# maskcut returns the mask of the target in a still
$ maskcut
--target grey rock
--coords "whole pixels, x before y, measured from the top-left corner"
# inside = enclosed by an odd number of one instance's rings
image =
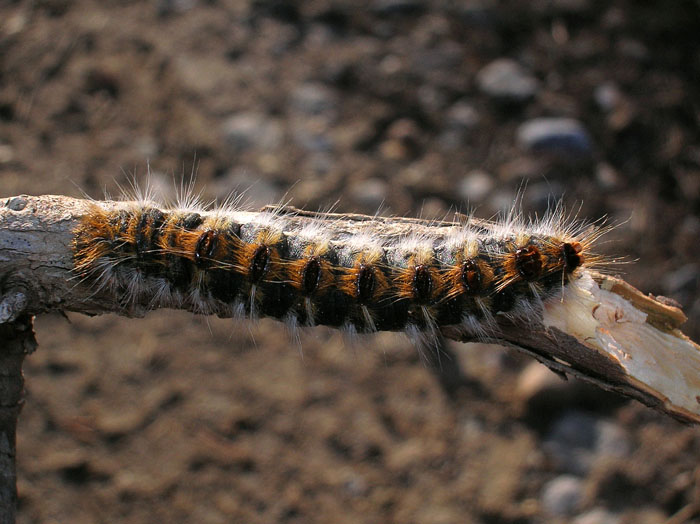
[[[627,432],[615,423],[605,420],[600,420],[591,415],[576,411],[570,411],[557,420],[553,425],[544,442],[544,449],[553,460],[560,471],[580,475],[586,475],[598,457],[624,457],[630,454],[631,443]]]
[[[480,91],[493,98],[514,102],[524,102],[535,96],[539,89],[539,81],[524,68],[514,60],[503,58],[494,61],[483,67],[477,74],[476,81]]]
[[[618,188],[622,182],[619,174],[613,166],[605,162],[601,162],[596,167],[596,181],[601,188],[608,190],[612,190]]]
[[[488,27],[493,26],[498,19],[497,0],[472,0],[469,2],[458,2],[453,4],[453,13],[465,23],[477,27]]]
[[[442,146],[449,150],[453,150],[463,146],[464,142],[470,133],[476,129],[480,120],[480,116],[477,110],[470,104],[463,102],[458,102],[447,109],[445,116],[443,129],[439,137],[439,141]]]
[[[418,102],[423,110],[430,113],[436,113],[444,109],[448,102],[447,98],[444,91],[431,85],[424,85],[418,88],[417,93]]]
[[[567,384],[561,378],[546,367],[538,362],[532,362],[525,367],[519,375],[516,387],[516,395],[519,400],[526,402],[544,393],[562,389],[562,384]]]
[[[185,13],[193,8],[198,4],[197,0],[159,0],[157,4],[157,8],[159,16],[165,16]]]
[[[12,146],[8,144],[4,144],[0,143],[0,164],[3,164],[11,162],[15,159],[15,152]]]
[[[611,82],[605,82],[595,88],[594,97],[596,103],[604,112],[609,112],[616,108],[620,103],[623,97],[621,91],[615,83]]]
[[[610,512],[603,508],[594,508],[580,515],[573,519],[572,524],[618,524],[620,521],[620,517]]]
[[[687,264],[674,271],[667,274],[662,278],[662,287],[665,293],[670,295],[696,288],[700,280],[700,269],[697,264],[691,263],[692,264]]]
[[[549,438],[567,446],[574,447],[581,447],[591,449],[594,447],[596,438],[595,427],[598,420],[593,416],[577,411],[569,411],[555,422],[549,435]]]
[[[557,201],[564,195],[566,189],[562,184],[555,180],[549,180],[530,184],[524,197],[528,209],[530,209],[534,212],[543,213],[554,206]]]
[[[517,140],[521,148],[531,152],[551,154],[564,158],[574,157],[575,159],[590,156],[592,152],[592,142],[589,134],[582,124],[578,120],[567,118],[554,118],[545,117],[532,119],[520,125],[517,131]]]
[[[277,188],[267,179],[263,177],[256,171],[248,167],[242,166],[232,169],[209,187],[212,192],[220,203],[228,198],[233,194],[242,195],[242,201],[246,207],[253,209],[258,209],[264,206],[278,201],[281,195]]]
[[[541,496],[541,501],[544,508],[548,513],[554,516],[565,517],[574,515],[581,503],[582,497],[582,482],[579,478],[569,475],[562,475],[548,482],[544,487]]]
[[[642,41],[630,38],[622,38],[617,45],[617,51],[622,55],[627,58],[641,62],[644,62],[648,60],[650,55],[649,50],[645,44]]]
[[[582,475],[586,474],[590,470],[594,456],[594,449],[596,442],[596,418],[592,416],[576,411],[571,411],[565,414],[554,423],[550,432],[546,438],[543,445],[546,452],[554,461],[557,468],[561,471]]]
[[[488,208],[495,211],[505,214],[509,212],[513,208],[513,204],[516,197],[515,191],[511,190],[510,188],[506,188],[498,185],[496,190],[492,192],[488,199]]]
[[[371,5],[370,10],[376,14],[385,16],[389,15],[412,14],[416,14],[424,11],[426,7],[422,1],[418,0],[375,0]]]
[[[629,455],[632,447],[628,434],[622,427],[610,421],[602,420],[596,424],[596,439],[595,452],[600,456],[624,458]]]
[[[385,181],[377,178],[371,178],[355,182],[350,188],[350,194],[353,199],[364,207],[367,211],[376,210],[385,202],[387,197],[389,188]]]
[[[470,104],[463,102],[457,102],[450,107],[447,111],[445,124],[449,127],[464,130],[472,130],[479,122],[480,118],[477,110]]]
[[[224,121],[222,128],[225,140],[234,151],[238,153],[253,149],[270,151],[279,148],[284,137],[284,130],[280,122],[267,116],[263,113],[252,112],[236,113]]]
[[[411,64],[411,70],[421,75],[434,74],[443,71],[452,71],[460,65],[464,59],[464,52],[462,47],[456,43],[447,41],[442,43],[434,48],[421,50],[417,52]]]
[[[311,153],[328,153],[333,149],[334,145],[332,138],[327,127],[318,121],[314,122],[313,119],[294,119],[291,124],[291,137],[298,146]]]
[[[321,84],[313,83],[307,83],[298,87],[292,92],[291,99],[291,105],[293,109],[302,113],[313,115],[327,114],[334,111],[338,105],[338,97],[335,91]]]
[[[590,0],[551,0],[551,5],[553,9],[562,12],[567,12],[571,13],[582,12],[589,10],[591,8],[591,4]]]
[[[479,170],[474,170],[467,174],[461,181],[458,186],[458,192],[461,199],[472,204],[481,203],[493,189],[495,185],[494,178],[486,172]]]

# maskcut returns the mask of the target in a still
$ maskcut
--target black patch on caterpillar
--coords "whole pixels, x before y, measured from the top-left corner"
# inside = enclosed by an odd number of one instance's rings
[[[510,286],[495,294],[493,296],[491,309],[494,314],[500,312],[507,312],[512,310],[515,305],[516,295],[513,288],[516,286]]]
[[[261,245],[254,251],[249,269],[249,278],[253,284],[259,284],[264,277],[269,269],[271,254],[271,249],[267,246]]]
[[[192,281],[193,277],[194,267],[191,261],[186,258],[184,254],[168,253],[166,256],[166,262],[165,277],[171,284],[173,288],[182,291],[186,291]],[[194,231],[202,224],[203,220],[201,216],[197,213],[191,213],[178,218],[173,226],[179,228],[189,231]],[[166,240],[166,244],[171,248],[177,248],[177,235],[174,231],[170,231]]]
[[[414,267],[414,273],[412,282],[413,294],[415,301],[420,304],[428,304],[431,302],[433,290],[433,279],[428,266],[421,264]]]
[[[560,252],[564,266],[564,270],[567,274],[571,273],[584,263],[584,257],[581,253],[582,249],[583,249],[581,243],[577,242],[567,242],[562,245]]]
[[[210,229],[202,232],[199,237],[195,247],[194,256],[195,264],[200,268],[206,268],[210,267],[213,260],[213,256],[218,248],[219,238],[219,231]]]
[[[462,284],[464,287],[465,293],[471,296],[479,295],[482,291],[482,276],[481,271],[478,265],[474,260],[471,259],[466,261],[462,264],[461,275]]]
[[[543,265],[542,257],[537,247],[531,244],[519,249],[515,253],[515,266],[520,276],[525,280],[529,282],[535,281],[541,274]]]
[[[321,325],[326,325],[337,328],[343,325],[348,317],[350,309],[354,304],[354,300],[346,294],[336,289],[331,289],[314,298],[315,314],[315,323]]]
[[[304,295],[309,296],[313,294],[317,290],[321,276],[321,265],[317,256],[313,256],[305,264],[302,271],[302,275],[301,290]]]
[[[355,282],[357,299],[360,304],[365,305],[371,304],[377,283],[376,282],[375,269],[373,265],[360,264]]]

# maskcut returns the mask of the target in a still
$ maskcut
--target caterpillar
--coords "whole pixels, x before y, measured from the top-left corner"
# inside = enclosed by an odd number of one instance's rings
[[[605,228],[568,218],[561,203],[542,219],[526,219],[515,208],[501,220],[487,221],[457,214],[453,222],[302,211],[288,206],[269,206],[258,212],[242,211],[232,202],[209,211],[189,197],[178,205],[164,206],[145,196],[123,207],[94,201],[74,231],[73,248],[75,278],[94,287],[95,293],[106,292],[116,295],[125,308],[146,301],[150,308],[185,307],[202,314],[221,314],[241,318],[274,317],[291,327],[324,325],[355,333],[404,330],[415,343],[435,339],[441,326],[459,326],[470,338],[483,338],[493,331],[497,316],[526,317],[540,312],[544,301],[558,295],[568,283],[579,278],[588,269],[607,262],[592,249]]]

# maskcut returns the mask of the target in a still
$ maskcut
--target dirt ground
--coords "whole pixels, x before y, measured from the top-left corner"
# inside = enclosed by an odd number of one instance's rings
[[[700,339],[700,6],[696,1],[494,0],[420,2],[415,0],[309,1],[161,0],[157,1],[24,0],[0,2],[0,194],[86,194],[98,198],[150,170],[155,185],[165,187],[194,171],[206,198],[224,198],[231,190],[244,190],[252,206],[290,199],[298,207],[360,212],[436,217],[458,208],[486,218],[508,207],[525,182],[524,210],[542,214],[550,197],[561,198],[582,217],[617,224],[600,248],[629,262],[614,268],[640,289],[678,299],[689,317],[686,332]],[[402,335],[380,334],[348,346],[338,333],[319,328],[304,334],[299,348],[276,322],[240,323],[159,310],[140,320],[50,316],[37,319],[39,350],[25,361],[26,398],[18,433],[19,523],[150,523],[157,522],[509,524],[573,522],[580,524],[700,522],[700,434],[642,406],[572,380],[564,382],[524,356],[492,345],[450,345],[463,375],[447,389]],[[567,118],[564,125],[540,117]]]

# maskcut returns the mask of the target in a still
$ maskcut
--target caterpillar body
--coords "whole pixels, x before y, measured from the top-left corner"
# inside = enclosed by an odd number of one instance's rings
[[[95,201],[74,231],[73,251],[75,272],[80,281],[90,283],[97,292],[115,293],[125,307],[146,301],[150,307],[186,307],[198,313],[243,317],[273,316],[293,327],[325,325],[353,332],[406,331],[412,339],[433,339],[442,326],[459,325],[472,338],[488,336],[498,315],[525,316],[539,312],[543,301],[557,295],[567,283],[580,277],[585,270],[604,261],[591,248],[603,229],[569,220],[560,205],[541,220],[526,220],[516,211],[501,221],[492,222],[461,216],[453,222],[307,212],[284,206],[268,207],[259,212],[240,211],[228,206],[210,212],[190,205],[167,207],[143,200],[118,208]]]

